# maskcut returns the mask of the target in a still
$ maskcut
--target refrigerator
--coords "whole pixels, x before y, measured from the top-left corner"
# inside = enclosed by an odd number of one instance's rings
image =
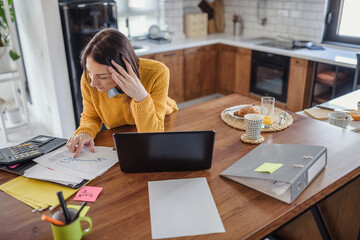
[[[78,127],[80,123],[80,119],[83,108],[80,84],[80,79],[83,71],[80,64],[80,55],[82,50],[93,36],[103,28],[113,28],[117,29],[117,20],[116,5],[115,1],[109,0],[102,1],[100,0],[95,1],[87,0],[58,0],[63,34],[66,52],[67,63],[69,75],[74,112],[76,127]]]

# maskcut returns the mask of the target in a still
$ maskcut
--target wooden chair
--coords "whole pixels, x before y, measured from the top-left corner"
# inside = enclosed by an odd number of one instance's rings
[[[357,64],[356,66],[354,78],[352,91],[354,91],[360,88],[359,82],[358,77],[359,79],[360,63],[360,52],[356,54],[357,58]]]

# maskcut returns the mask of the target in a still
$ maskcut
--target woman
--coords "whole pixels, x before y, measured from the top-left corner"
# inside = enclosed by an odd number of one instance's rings
[[[92,38],[81,54],[81,64],[84,71],[81,80],[81,89],[83,100],[83,110],[80,121],[80,125],[73,137],[70,138],[66,145],[69,150],[74,153],[74,157],[78,156],[83,146],[87,144],[94,153],[94,138],[100,130],[103,122],[108,129],[126,125],[136,125],[138,132],[159,132],[164,131],[164,116],[178,109],[175,101],[168,97],[169,77],[169,69],[163,64],[153,60],[138,58],[126,36],[114,29],[103,29]],[[117,58],[117,62],[113,61]]]

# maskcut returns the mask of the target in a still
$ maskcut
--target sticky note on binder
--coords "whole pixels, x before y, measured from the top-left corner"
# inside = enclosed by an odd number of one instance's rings
[[[263,163],[263,164],[254,170],[254,171],[259,172],[264,172],[272,174],[273,173],[281,167],[284,165],[280,163]]]

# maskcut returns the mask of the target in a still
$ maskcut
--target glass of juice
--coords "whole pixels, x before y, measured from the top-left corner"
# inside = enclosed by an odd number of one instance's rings
[[[274,116],[275,97],[262,97],[261,100],[261,115],[265,116],[264,117],[263,122],[263,127],[265,128],[270,128],[273,122]]]

